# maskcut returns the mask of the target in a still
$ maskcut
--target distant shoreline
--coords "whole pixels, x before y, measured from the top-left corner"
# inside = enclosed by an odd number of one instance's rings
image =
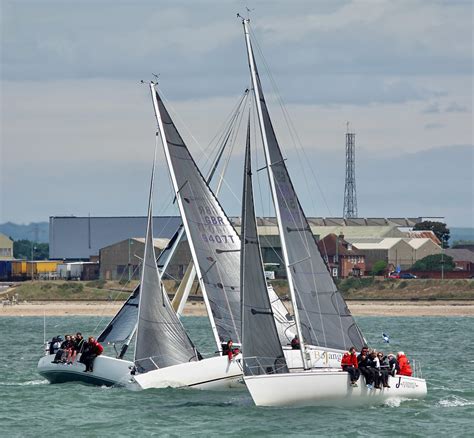
[[[354,316],[377,316],[412,317],[435,316],[458,317],[474,317],[474,300],[424,301],[376,301],[365,300],[361,301],[349,301],[348,306]],[[49,316],[99,316],[110,317],[114,316],[121,306],[121,302],[112,303],[103,301],[82,301],[78,302],[68,301],[37,301],[10,305],[0,306],[0,317],[18,317]],[[184,316],[206,316],[206,310],[203,302],[190,302],[185,306]]]

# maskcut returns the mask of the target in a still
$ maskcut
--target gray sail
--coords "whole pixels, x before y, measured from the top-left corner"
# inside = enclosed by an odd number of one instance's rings
[[[98,337],[97,340],[102,343],[119,343],[127,341],[133,333],[137,323],[140,287],[138,285],[117,313]]]
[[[220,342],[224,342],[231,339],[236,343],[241,343],[240,328],[241,323],[240,310],[240,281],[239,274],[240,252],[240,239],[221,206],[200,172],[175,126],[159,95],[155,90],[158,108],[161,118],[169,152],[171,171],[175,176],[183,209],[182,213],[189,228],[188,239],[194,250],[196,257],[194,262],[202,276],[199,280],[204,287],[211,310],[213,320]]]
[[[247,131],[247,139],[243,189],[241,233],[242,242],[241,259],[242,325],[242,336],[243,340],[242,349],[244,360],[244,365],[243,369],[244,375],[253,375],[283,373],[288,373],[288,369],[280,342],[268,293],[263,267],[255,217],[251,170],[250,143],[250,122]]]
[[[341,294],[337,289],[319,250],[290,178],[273,128],[264,97],[258,73],[256,73],[262,111],[263,121],[266,133],[271,163],[266,164],[271,167],[275,183],[281,219],[281,225],[280,232],[284,233],[288,251],[287,269],[291,269],[293,278],[297,305],[300,317],[302,334],[305,343],[322,347],[345,350],[353,345],[359,350],[365,343],[363,336],[355,322]]]
[[[152,213],[152,196],[155,164],[154,163],[150,190],[147,227],[144,254],[142,266],[138,320],[135,350],[135,363],[139,372],[145,372],[186,362],[198,360],[197,352],[185,331],[178,317],[172,308],[168,297],[161,285],[153,242]]]

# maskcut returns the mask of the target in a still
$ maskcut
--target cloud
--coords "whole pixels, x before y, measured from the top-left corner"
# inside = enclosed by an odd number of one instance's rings
[[[439,123],[429,123],[424,125],[424,128],[428,130],[439,129],[443,127],[443,124]]]
[[[427,114],[439,114],[440,112],[439,103],[432,103],[422,111],[422,113]]]
[[[133,2],[80,2],[52,0],[46,3],[3,1],[2,40],[3,80],[113,79],[137,81],[157,72],[175,97],[182,99],[232,95],[248,83],[245,48],[241,25],[235,17],[235,12],[242,8],[242,1],[222,2],[208,0],[196,3],[181,1],[162,0],[159,4],[144,0]],[[300,1],[294,4],[283,1],[265,0],[257,4],[251,20],[255,35],[278,83],[292,83],[292,101],[302,101],[322,96],[322,103],[398,101],[430,97],[434,95],[419,85],[413,85],[412,76],[427,75],[472,75],[471,5],[457,2],[394,1],[321,1]]]
[[[464,113],[469,111],[467,107],[468,106],[460,105],[456,102],[452,102],[446,109],[445,111],[449,113]]]
[[[1,44],[1,152],[0,163],[3,209],[0,216],[25,222],[76,209],[107,214],[141,214],[143,202],[134,195],[146,182],[156,126],[147,89],[139,84],[140,79],[149,79],[152,72],[160,74],[160,85],[179,117],[175,119],[194,155],[204,155],[192,137],[205,146],[250,82],[242,27],[234,12],[245,12],[242,0],[228,2],[171,0],[101,1],[50,0],[46,2],[2,1]],[[408,152],[427,151],[436,146],[472,143],[472,5],[468,2],[405,0],[396,1],[302,0],[296,2],[261,0],[251,14],[257,60],[275,128],[286,155],[295,153],[294,137],[276,103],[276,91],[282,96],[305,151],[314,155],[314,169],[332,169],[333,161],[324,159],[324,154],[343,158],[345,123],[348,119],[356,131],[358,151],[367,150],[367,157],[383,156],[386,160]],[[40,182],[47,194],[25,204],[30,188]],[[271,87],[264,58],[279,90]],[[239,167],[235,167],[235,181],[242,181]],[[404,208],[403,200],[392,205],[395,210]],[[387,183],[380,178],[377,186],[385,189]]]

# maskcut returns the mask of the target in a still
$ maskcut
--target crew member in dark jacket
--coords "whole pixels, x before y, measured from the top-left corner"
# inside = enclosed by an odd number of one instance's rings
[[[69,355],[73,346],[73,342],[71,338],[71,335],[65,335],[65,340],[61,343],[61,347],[60,348],[57,352],[55,357],[52,363],[66,363]]]
[[[388,359],[389,367],[389,371],[390,375],[394,377],[399,371],[399,365],[397,360],[394,354],[393,353],[389,353],[387,357]]]
[[[374,387],[377,389],[381,389],[381,383],[382,381],[380,369],[380,365],[379,360],[377,356],[377,352],[375,350],[371,350],[368,356],[367,362],[367,366],[369,367],[373,374],[374,383]]]
[[[374,380],[374,370],[370,367],[368,362],[369,358],[368,354],[369,352],[368,347],[364,346],[361,351],[357,358],[358,362],[358,368],[360,372],[364,377],[367,385],[371,390]]]
[[[380,366],[381,382],[384,388],[390,388],[389,383],[388,385],[389,371],[389,364],[387,358],[382,352],[377,352],[377,356],[379,360]]]
[[[81,333],[77,332],[75,337],[73,351],[71,355],[70,362],[74,364],[77,354],[81,352],[84,347],[85,341]]]

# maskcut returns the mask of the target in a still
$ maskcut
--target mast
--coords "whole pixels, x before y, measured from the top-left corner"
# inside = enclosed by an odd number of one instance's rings
[[[273,172],[271,159],[268,145],[266,128],[264,124],[255,64],[250,39],[248,27],[249,19],[242,19],[244,30],[249,65],[254,93],[256,106],[266,161],[272,195],[279,231],[282,249],[283,258],[285,263],[289,288],[295,318],[297,333],[300,340],[301,353],[304,369],[308,369],[305,350],[304,340],[302,336],[301,324],[299,314],[294,287],[293,278],[287,250],[285,234],[283,230],[278,198],[276,190],[275,179]]]
[[[154,84],[152,81],[149,85],[156,118],[168,166],[179,209],[180,209],[184,227],[187,235],[191,235],[188,222],[184,211],[183,203],[171,160],[170,153],[161,115],[156,97],[156,93],[154,88]],[[192,241],[189,238],[189,244],[195,267],[198,277],[211,326],[216,343],[219,351],[221,347],[221,343],[211,308],[207,295],[202,273],[199,265],[197,255]]]
[[[147,254],[150,249],[147,243],[150,236],[149,235],[151,229],[153,217],[152,216],[152,210],[153,208],[152,203],[154,184],[155,169],[156,163],[157,145],[158,143],[156,139],[155,144],[153,162],[151,178],[149,195],[147,215],[147,230],[145,240],[144,252],[143,259],[143,264],[140,279],[140,284],[143,285],[145,276],[145,265],[147,258]],[[137,349],[138,343],[136,340],[134,348],[134,361],[137,357]],[[142,300],[140,297],[138,304],[138,315],[140,315],[140,311],[142,306]],[[134,330],[134,333],[138,337],[138,320]]]

